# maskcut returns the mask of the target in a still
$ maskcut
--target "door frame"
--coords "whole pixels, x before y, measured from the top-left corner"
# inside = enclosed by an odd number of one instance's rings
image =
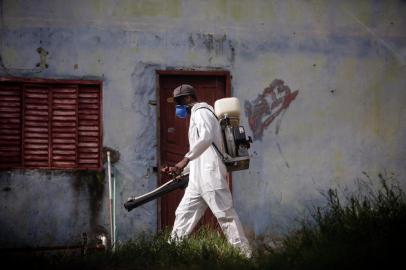
[[[157,144],[157,153],[156,151],[157,159],[157,187],[159,184],[161,175],[159,171],[161,166],[161,149],[160,140],[161,142],[160,133],[160,80],[161,76],[171,75],[172,76],[211,76],[224,77],[226,90],[226,97],[231,97],[231,82],[232,76],[228,70],[216,70],[212,71],[208,70],[156,70],[156,100],[157,128],[156,132]],[[161,227],[161,202],[160,197],[157,201],[157,231],[159,231]],[[228,173],[229,181],[230,191],[232,191],[232,177],[231,173]]]

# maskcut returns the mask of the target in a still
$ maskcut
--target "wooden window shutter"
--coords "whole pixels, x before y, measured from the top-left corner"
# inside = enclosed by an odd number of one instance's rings
[[[51,157],[52,167],[59,168],[66,168],[77,167],[77,146],[78,126],[77,117],[78,93],[77,86],[73,85],[66,85],[64,86],[55,86],[52,90],[52,117],[51,121],[52,147]]]
[[[50,102],[51,98],[49,88],[47,85],[24,85],[23,106],[23,134],[22,132],[23,140],[23,161],[22,165],[25,167],[33,167],[46,168],[50,166],[49,159],[50,150],[49,146],[50,128],[49,122],[50,114]]]
[[[18,84],[13,84],[5,83],[0,85],[0,167],[17,167],[21,166],[22,149],[21,148],[21,137],[22,129],[21,125],[22,109],[22,92]]]
[[[36,168],[59,169],[89,169],[96,170],[102,167],[101,157],[102,145],[102,138],[101,83],[96,81],[76,81],[32,80],[22,79],[10,82],[9,79],[5,82],[0,79],[0,168]]]
[[[89,86],[80,86],[78,101],[78,166],[82,168],[98,168],[101,164],[101,122],[101,93],[100,89],[91,85]]]

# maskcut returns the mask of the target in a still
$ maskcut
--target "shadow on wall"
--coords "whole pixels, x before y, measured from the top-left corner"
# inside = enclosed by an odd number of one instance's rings
[[[264,130],[268,128],[268,127],[275,119],[279,115],[288,108],[291,102],[295,99],[298,94],[298,90],[292,92],[289,86],[285,85],[283,80],[275,79],[270,85],[263,90],[262,94],[259,94],[257,98],[251,102],[247,100],[245,102],[245,113],[248,118],[248,122],[251,129],[253,133],[254,140],[261,140],[263,135]]]

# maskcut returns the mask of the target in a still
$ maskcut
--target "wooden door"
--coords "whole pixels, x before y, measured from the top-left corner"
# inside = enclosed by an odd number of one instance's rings
[[[158,83],[159,107],[159,152],[160,156],[159,161],[159,167],[165,165],[173,165],[180,161],[189,150],[188,139],[188,130],[190,118],[180,119],[175,116],[175,104],[173,103],[172,94],[174,89],[181,84],[189,84],[196,88],[198,100],[206,102],[214,107],[215,100],[225,97],[230,96],[230,76],[228,72],[200,72],[168,71],[158,71]],[[162,197],[158,205],[158,228],[163,229],[167,227],[172,227],[175,219],[175,211],[184,193],[184,190],[177,190]],[[219,229],[217,221],[208,208],[199,225],[203,225]],[[158,185],[162,185],[169,180],[167,176],[159,174]],[[230,189],[231,187],[231,180],[229,179]]]

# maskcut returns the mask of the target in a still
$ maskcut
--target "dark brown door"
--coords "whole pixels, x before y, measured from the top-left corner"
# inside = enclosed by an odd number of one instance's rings
[[[175,106],[171,97],[174,89],[181,84],[189,84],[195,87],[199,101],[203,101],[214,106],[215,100],[225,97],[230,96],[230,77],[228,72],[193,72],[171,71],[158,71],[159,95],[159,112],[160,156],[159,165],[173,165],[180,161],[187,152],[189,148],[188,141],[188,130],[190,118],[184,119],[178,119],[175,115]],[[184,193],[184,190],[177,190],[161,198],[158,204],[159,212],[158,225],[161,230],[167,227],[172,227],[175,219],[175,211]],[[217,221],[208,208],[200,223],[218,229]],[[158,184],[161,185],[170,180],[164,175],[160,175]],[[231,189],[231,179],[229,181]]]

